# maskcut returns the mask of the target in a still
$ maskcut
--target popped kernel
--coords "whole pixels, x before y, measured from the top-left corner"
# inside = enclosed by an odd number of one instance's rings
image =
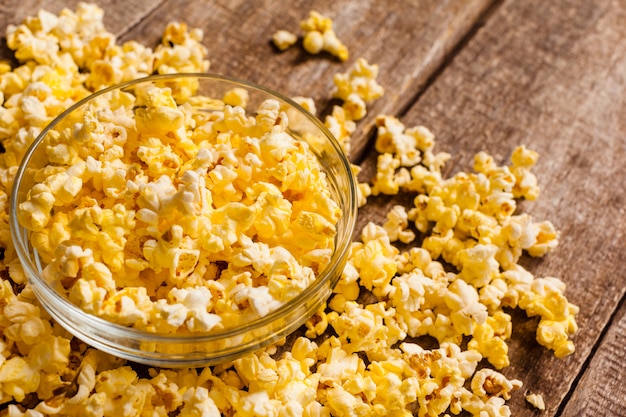
[[[476,372],[471,382],[471,388],[473,393],[479,397],[500,397],[506,400],[510,398],[512,391],[521,387],[522,385],[521,381],[515,379],[511,380],[507,379],[505,376],[498,372],[487,368],[483,368]]]
[[[389,238],[383,228],[370,222],[364,229],[362,233],[362,242],[356,242],[352,245],[350,258],[347,263],[354,266],[359,273],[360,285],[369,290],[376,292],[383,291],[391,281],[397,271],[397,267],[393,257],[398,253],[398,249],[391,245]]]
[[[375,81],[379,71],[377,65],[369,65],[363,58],[359,58],[352,66],[347,73],[338,73],[334,75],[335,91],[332,96],[343,101],[341,106],[334,105],[330,114],[325,117],[324,122],[326,126],[343,147],[345,153],[350,154],[350,138],[356,128],[356,121],[364,118],[367,113],[367,103],[379,98],[383,95],[384,89]]]
[[[525,396],[526,401],[538,410],[543,411],[545,410],[545,403],[541,394],[531,393],[530,393]]]
[[[555,356],[561,358],[574,352],[575,347],[569,336],[576,332],[578,327],[575,320],[575,316],[579,310],[578,306],[569,303],[563,294],[565,284],[557,278],[548,277],[534,279],[530,285],[530,289],[521,295],[518,305],[530,316],[539,315],[541,319],[537,328],[537,341],[548,348],[554,350]]]
[[[385,90],[376,81],[378,74],[378,64],[370,64],[363,58],[358,58],[347,73],[336,73],[333,79],[335,86],[335,90],[333,93],[333,97],[346,101],[351,94],[354,94],[362,100],[367,102],[381,98]]]
[[[538,153],[523,146],[518,146],[513,152],[511,156],[512,167],[511,170],[516,180],[513,189],[513,193],[516,198],[524,198],[528,200],[536,200],[539,194],[539,189],[535,174],[531,172],[531,168],[536,164],[538,157]]]
[[[399,240],[403,243],[410,243],[416,238],[415,234],[412,230],[408,229],[409,223],[407,211],[404,206],[396,205],[391,209],[387,215],[387,220],[383,225],[383,227],[389,236],[391,242]]]
[[[330,18],[323,15],[316,11],[311,11],[308,18],[300,22],[300,28],[304,33],[303,42],[303,46],[306,51],[312,54],[317,54],[324,50],[342,61],[347,61],[349,54],[348,49],[338,38],[333,29],[333,22]],[[281,44],[285,39],[280,39]],[[286,36],[281,35],[282,38]]]
[[[468,348],[480,353],[484,357],[497,369],[501,369],[509,365],[508,348],[506,341],[510,337],[512,329],[511,321],[511,317],[502,311],[498,311],[492,315],[488,316],[485,322],[478,324],[472,335],[473,337],[468,344]]]
[[[343,149],[346,154],[350,154],[350,139],[356,128],[356,124],[348,115],[343,107],[334,105],[331,113],[325,117],[325,125],[342,146]]]
[[[87,122],[98,132],[100,151],[82,160],[78,155],[70,167],[52,161],[39,172],[55,172],[34,188],[17,210],[24,226],[38,233],[50,226],[48,233],[65,224],[70,238],[43,256],[50,260],[41,275],[62,288],[74,304],[93,314],[124,325],[150,330],[203,332],[236,326],[252,318],[265,316],[306,288],[329,261],[341,211],[332,198],[321,167],[305,143],[298,141],[286,132],[287,116],[274,100],[267,100],[259,106],[256,118],[248,117],[242,107],[225,104],[223,110],[216,112],[212,128],[190,138],[197,125],[190,104],[177,105],[171,89],[152,86],[138,92],[136,101],[145,105],[136,107],[132,97],[99,97],[75,123],[75,131],[81,131]],[[121,181],[107,188],[91,167],[96,160],[119,167]],[[194,170],[194,155],[200,153],[200,144],[211,153],[214,164],[208,169]],[[229,266],[218,275],[201,275],[210,263],[227,262]],[[223,298],[219,306],[213,299],[207,280],[213,280],[222,287]],[[67,130],[52,138],[70,147],[77,146]],[[67,216],[67,222],[50,224],[52,206]],[[145,165],[134,165],[130,179],[127,161],[131,153]],[[247,153],[238,150],[241,139],[251,144]],[[137,245],[128,260],[126,248],[129,241]],[[110,132],[118,132],[114,127],[124,129],[124,135],[109,137]],[[245,99],[243,92],[233,92],[235,100]],[[107,115],[103,109],[114,109],[115,114]],[[182,138],[184,149],[174,140]],[[135,128],[127,122],[135,118]],[[201,264],[199,259],[207,259],[209,264]],[[97,197],[102,190],[105,198]]]
[[[272,41],[275,46],[281,51],[285,51],[286,50],[297,42],[298,38],[295,34],[289,31],[285,30],[277,30],[272,36]]]

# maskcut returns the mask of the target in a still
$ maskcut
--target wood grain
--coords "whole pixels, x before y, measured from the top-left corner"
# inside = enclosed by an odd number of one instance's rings
[[[626,416],[626,367],[624,361],[626,357],[626,303],[622,301],[621,306],[611,323],[608,331],[602,339],[595,354],[582,378],[576,384],[576,389],[563,411],[562,416],[574,415],[583,417],[602,416],[608,415],[615,416]]]
[[[578,352],[563,360],[557,360],[531,339],[535,323],[519,314],[514,325],[517,329],[511,342],[512,366],[504,373],[524,381],[528,390],[543,394],[548,409],[543,415],[555,415],[593,348],[626,289],[626,273],[619,263],[626,245],[624,209],[626,169],[622,161],[626,151],[626,29],[626,8],[624,3],[608,0],[591,3],[577,0],[550,2],[533,0],[524,2],[506,1],[403,118],[408,125],[426,124],[438,135],[438,149],[454,154],[448,172],[470,169],[472,156],[483,149],[492,153],[498,162],[505,163],[515,145],[524,144],[540,152],[541,157],[536,170],[543,193],[538,202],[523,204],[523,209],[538,219],[551,219],[561,231],[561,247],[543,260],[525,260],[525,265],[537,276],[559,276],[567,283],[569,300],[582,307],[578,319],[581,331],[574,337]],[[626,391],[623,385],[596,401],[605,410],[619,410]],[[537,414],[525,402],[521,391],[510,402],[516,416],[528,416]],[[607,361],[623,364],[622,350],[606,352]],[[381,215],[375,207],[371,216]]]
[[[626,368],[624,364],[626,324],[626,271],[622,266],[622,252],[626,246],[626,164],[626,9],[625,0],[561,0],[557,2],[501,0],[400,0],[395,2],[326,0],[320,1],[171,0],[145,1],[102,0],[107,28],[124,40],[133,39],[155,46],[167,21],[179,20],[204,30],[212,71],[252,80],[289,95],[313,96],[323,114],[330,109],[333,74],[345,71],[358,56],[380,65],[380,81],[387,94],[373,105],[353,140],[353,160],[366,156],[364,178],[371,174],[376,155],[368,152],[372,118],[381,112],[402,116],[406,125],[424,124],[437,134],[437,150],[452,153],[446,174],[470,169],[472,156],[481,149],[490,152],[498,162],[505,163],[514,147],[523,143],[541,154],[536,170],[542,190],[539,201],[519,206],[539,220],[550,219],[561,231],[561,247],[543,259],[524,259],[524,265],[538,276],[558,276],[567,283],[569,300],[581,306],[579,333],[574,338],[578,352],[559,361],[533,340],[537,320],[514,311],[514,334],[510,344],[513,365],[504,371],[508,376],[522,379],[526,385],[509,402],[514,416],[626,415]],[[277,28],[298,32],[298,24],[313,8],[334,18],[336,32],[353,54],[345,64],[327,55],[310,56],[297,47],[279,54],[268,41]],[[0,0],[0,31],[42,8],[56,13],[63,7],[74,9],[79,0]],[[370,220],[381,221],[389,204],[408,204],[411,196],[401,195],[394,198],[373,198],[359,216],[359,226]],[[527,391],[543,394],[548,408],[543,414],[527,405],[522,395]],[[0,51],[1,59],[10,56],[6,48]]]

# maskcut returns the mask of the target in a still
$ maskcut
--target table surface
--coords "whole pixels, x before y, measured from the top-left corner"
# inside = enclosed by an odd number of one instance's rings
[[[561,232],[559,249],[540,259],[523,259],[524,265],[536,276],[559,276],[567,285],[567,299],[580,307],[574,354],[559,360],[534,341],[535,320],[514,314],[514,331],[510,344],[511,365],[503,373],[523,381],[526,390],[543,394],[547,410],[541,413],[526,404],[522,389],[508,402],[514,416],[626,416],[626,270],[620,262],[626,245],[624,206],[626,193],[626,0],[504,0],[286,1],[101,0],[106,27],[122,41],[133,39],[148,45],[156,45],[167,21],[177,20],[202,29],[212,71],[260,83],[286,94],[314,97],[320,113],[329,112],[333,73],[342,72],[359,56],[380,66],[379,82],[387,93],[372,105],[353,136],[351,159],[363,166],[365,178],[372,173],[374,156],[372,146],[374,116],[384,113],[400,117],[406,126],[425,125],[437,135],[437,150],[453,154],[445,173],[470,170],[473,155],[483,149],[505,164],[515,146],[523,144],[541,154],[535,170],[542,193],[537,201],[520,203],[523,210],[537,219],[550,219]],[[298,24],[313,9],[333,18],[335,31],[351,52],[346,64],[329,56],[310,56],[297,46],[279,54],[268,41],[278,28],[298,32]],[[0,0],[0,31],[43,8],[57,14],[63,6],[75,10],[76,0]],[[403,196],[373,200],[359,215],[359,227],[367,221],[381,222],[387,209]],[[1,54],[10,56],[5,46]]]

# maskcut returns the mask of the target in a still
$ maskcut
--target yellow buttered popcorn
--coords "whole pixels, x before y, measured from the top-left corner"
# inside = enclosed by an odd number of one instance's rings
[[[526,401],[530,404],[537,409],[541,411],[544,411],[546,406],[542,396],[539,394],[534,393],[530,393],[525,396]]]
[[[377,64],[370,64],[363,58],[359,58],[353,65],[347,73],[336,73],[333,80],[336,87],[333,96],[347,102],[351,94],[356,94],[360,99],[366,102],[378,99],[383,95],[385,89],[376,82],[379,69]]]
[[[479,397],[496,396],[501,397],[509,400],[512,390],[520,388],[523,384],[517,380],[509,380],[503,375],[495,371],[485,368],[484,368],[476,372],[471,382],[471,388],[473,393]]]
[[[390,244],[389,238],[383,228],[370,223],[366,227],[363,231],[363,242],[354,243],[352,247],[351,256],[347,263],[353,265],[359,273],[360,285],[376,293],[384,290],[391,281],[397,271],[397,267],[394,261],[393,256],[399,251]]]
[[[202,32],[175,21],[165,27],[162,43],[151,49],[132,40],[119,45],[102,23],[103,9],[81,2],[75,11],[64,10],[57,16],[44,11],[7,30],[7,45],[15,51],[18,67],[0,62],[0,139],[6,151],[0,155],[0,240],[2,272],[0,300],[0,406],[9,416],[230,415],[302,416],[385,415],[511,415],[507,402],[522,383],[496,371],[509,365],[508,343],[514,324],[506,309],[519,308],[539,318],[536,339],[559,357],[572,353],[578,308],[565,299],[565,283],[553,277],[537,278],[518,263],[523,254],[542,257],[557,247],[559,235],[553,224],[518,212],[517,199],[537,199],[540,190],[532,170],[539,155],[522,146],[512,151],[510,165],[501,166],[484,151],[474,158],[474,171],[443,178],[449,154],[435,151],[435,135],[423,126],[408,127],[390,114],[376,117],[378,164],[377,176],[358,185],[360,208],[370,195],[410,193],[409,205],[390,204],[388,214],[364,227],[326,309],[319,310],[295,336],[237,360],[202,369],[146,369],[91,348],[66,333],[38,304],[15,255],[8,226],[7,193],[24,152],[46,124],[71,103],[109,85],[155,73],[202,72],[209,68]],[[75,122],[79,147],[65,134],[51,137],[46,151],[51,167],[42,170],[19,215],[33,230],[32,241],[53,280],[80,306],[119,323],[153,331],[208,331],[266,314],[305,287],[328,261],[339,211],[328,198],[318,167],[285,131],[286,117],[274,101],[250,109],[246,93],[235,89],[219,97],[196,97],[192,83],[173,90],[161,87],[141,91],[138,99],[122,93],[100,101],[100,108]],[[358,58],[353,67],[335,77],[333,96],[341,101],[323,120],[349,153],[351,138],[371,101],[381,97],[377,66]],[[302,23],[304,48],[348,57],[328,18],[314,12]],[[315,115],[313,100],[299,97],[294,100]],[[278,48],[298,40],[278,34]],[[545,406],[537,394],[526,399],[540,409]],[[210,111],[193,112],[194,105]]]
[[[323,15],[316,11],[311,11],[308,19],[304,20],[300,23],[300,27],[304,33],[303,46],[306,51],[312,54],[317,54],[324,50],[343,61],[348,59],[349,53],[347,48],[338,38],[333,29],[333,22],[330,18]]]
[[[242,108],[246,108],[249,100],[249,94],[246,89],[237,87],[229,90],[225,93],[223,99],[224,103],[233,106],[237,106]]]
[[[272,41],[275,46],[281,51],[285,51],[290,47],[297,42],[298,38],[295,34],[289,31],[285,30],[277,30],[272,36]]]
[[[337,36],[333,29],[333,23],[332,19],[314,10],[311,10],[308,18],[300,22],[300,28],[303,32],[302,45],[305,51],[311,54],[316,55],[323,51],[326,52],[342,61],[346,61],[350,55],[348,49]],[[284,51],[293,45],[298,41],[298,36],[287,30],[280,29],[274,32],[271,39],[273,43],[279,51]]]
[[[567,301],[563,294],[564,284],[559,278],[548,277],[533,280],[528,291],[523,293],[519,301],[519,307],[526,311],[529,316],[539,315],[541,319],[537,329],[537,339],[539,343],[555,351],[556,357],[563,357],[574,352],[574,344],[568,337],[577,331],[577,325],[574,317],[578,312],[579,308]]]
[[[383,227],[389,236],[391,241],[399,240],[403,243],[411,243],[415,238],[415,234],[412,230],[408,229],[408,215],[404,206],[396,205],[392,209],[387,215],[387,220],[383,225]]]
[[[45,178],[39,188],[33,188],[17,213],[24,226],[40,234],[39,247],[48,263],[41,275],[66,293],[74,304],[86,311],[121,324],[151,331],[200,332],[233,327],[256,317],[264,317],[309,286],[331,258],[337,224],[342,212],[332,197],[319,163],[305,142],[298,141],[287,132],[287,116],[272,99],[261,104],[255,117],[247,116],[243,107],[225,104],[211,116],[194,119],[195,109],[188,103],[178,105],[169,87],[138,88],[137,97],[116,93],[98,99],[77,118],[74,130],[80,133],[89,123],[89,138],[97,138],[86,156],[67,129],[51,136],[54,143],[65,143],[71,158],[59,158],[56,152],[37,176]],[[52,251],[50,236],[60,228],[68,238]],[[244,93],[233,91],[231,101],[247,102]],[[103,174],[109,166],[115,171],[110,180]],[[218,273],[215,264],[222,262],[229,266]],[[212,297],[219,285],[220,302]],[[52,219],[52,209],[65,215]],[[43,148],[54,149],[46,143]]]

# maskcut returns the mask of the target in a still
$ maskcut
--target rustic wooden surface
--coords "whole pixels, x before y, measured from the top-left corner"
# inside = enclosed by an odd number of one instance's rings
[[[626,43],[626,0],[526,0],[496,0],[302,1],[188,0],[126,1],[102,0],[107,28],[124,40],[133,39],[155,45],[167,21],[179,20],[204,30],[212,71],[256,81],[287,94],[315,97],[321,112],[328,110],[333,73],[345,70],[345,65],[331,58],[313,58],[297,48],[278,54],[268,41],[275,29],[297,30],[298,24],[312,8],[333,17],[338,36],[348,45],[352,60],[361,56],[380,65],[380,81],[387,94],[373,106],[354,138],[352,159],[363,162],[366,176],[372,170],[372,155],[368,153],[373,115],[384,113],[401,116],[406,125],[424,124],[437,134],[437,150],[453,153],[448,172],[470,169],[472,155],[483,149],[504,164],[514,147],[522,143],[541,154],[536,170],[543,193],[537,202],[523,204],[523,209],[539,219],[550,219],[561,232],[561,246],[542,260],[525,260],[525,264],[536,276],[559,276],[568,284],[567,299],[581,307],[575,354],[559,361],[534,341],[533,321],[517,313],[511,345],[512,364],[504,373],[523,380],[527,389],[543,395],[548,409],[542,413],[525,404],[522,391],[515,393],[509,404],[514,416],[626,416],[626,269],[622,261],[626,243],[624,206],[626,198]],[[74,8],[77,1],[0,0],[0,31],[42,8],[56,13],[64,6]],[[368,220],[380,221],[384,207],[394,202],[380,199],[378,207],[370,207],[360,214],[359,225]]]
[[[508,371],[525,381],[533,381],[526,386],[543,394],[548,408],[546,415],[580,416],[605,415],[626,415],[626,365],[623,348],[609,339],[624,334],[624,320],[611,319],[626,291],[626,273],[621,266],[626,240],[624,232],[624,199],[626,195],[626,167],[621,161],[626,152],[626,2],[605,1],[589,2],[573,0],[552,2],[534,1],[504,2],[485,25],[407,113],[405,120],[424,123],[437,132],[440,147],[456,155],[453,166],[467,168],[474,153],[485,148],[503,163],[515,146],[523,143],[541,154],[536,170],[543,193],[537,202],[525,204],[526,211],[538,218],[550,218],[562,232],[559,250],[530,267],[536,276],[557,275],[567,281],[567,299],[583,308],[577,319],[581,329],[574,339],[578,350],[573,356],[560,362],[525,339],[512,339],[511,350],[517,352]],[[532,410],[526,410],[523,397],[516,396],[511,405],[518,415],[533,415]]]

